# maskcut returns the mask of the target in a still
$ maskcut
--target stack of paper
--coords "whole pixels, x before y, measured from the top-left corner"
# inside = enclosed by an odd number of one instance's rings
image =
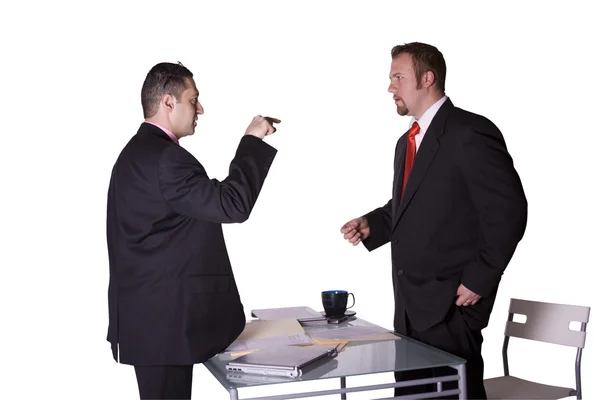
[[[287,319],[269,320],[264,321],[260,320],[247,322],[244,330],[240,335],[225,351],[228,352],[248,352],[255,350],[277,346],[294,345],[308,345],[313,344],[311,340],[306,334],[304,330],[297,320],[293,318],[285,318]]]
[[[309,335],[314,343],[323,344],[330,344],[346,342],[365,341],[396,340],[400,338],[387,330],[376,325],[366,326],[357,326],[350,324],[342,327],[337,327],[334,329],[310,330]]]
[[[275,320],[289,318],[293,318],[302,324],[309,324],[319,322],[327,323],[327,318],[318,312],[309,307],[303,306],[298,307],[292,307],[276,308],[252,310],[252,315],[261,320]]]

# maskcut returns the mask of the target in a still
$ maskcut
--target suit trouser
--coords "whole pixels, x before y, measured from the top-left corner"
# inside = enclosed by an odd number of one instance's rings
[[[140,394],[140,399],[191,399],[192,379],[193,365],[181,366],[183,365],[177,365],[173,366],[135,366],[135,370]]]
[[[416,331],[411,325],[406,315],[406,333],[398,332],[419,341],[467,360],[466,367],[467,393],[468,399],[487,399],[483,383],[483,377],[484,363],[481,354],[483,338],[480,330],[469,328],[469,317],[464,311],[464,307],[453,305],[443,321],[424,331]],[[395,372],[396,381],[428,378],[456,373],[456,370],[450,367],[438,367],[411,371]],[[420,393],[437,390],[435,384],[417,386],[395,389],[395,396]],[[443,390],[458,388],[458,382],[443,382]],[[458,395],[442,398],[457,399]],[[471,323],[472,327],[477,324]]]

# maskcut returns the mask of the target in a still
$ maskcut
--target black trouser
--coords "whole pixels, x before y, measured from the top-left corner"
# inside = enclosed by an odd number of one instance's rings
[[[398,332],[419,341],[467,360],[466,367],[467,399],[487,399],[483,383],[483,377],[484,365],[481,353],[483,338],[480,330],[470,329],[468,325],[469,316],[465,314],[461,307],[453,306],[444,321],[424,331],[419,332],[414,329],[406,316],[406,333]],[[441,367],[418,370],[395,372],[396,381],[410,380],[428,378],[456,373],[456,370],[450,367]],[[420,393],[437,390],[436,384],[395,388],[395,396]],[[458,389],[458,381],[443,382],[443,390]],[[458,395],[440,398],[458,399]]]
[[[135,370],[140,394],[140,399],[191,399],[192,377],[193,365],[185,366],[175,365],[177,366],[135,366]]]

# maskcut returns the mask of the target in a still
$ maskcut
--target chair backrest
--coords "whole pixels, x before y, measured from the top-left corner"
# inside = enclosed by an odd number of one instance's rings
[[[505,333],[506,336],[516,337],[581,348],[584,348],[586,335],[585,327],[589,319],[590,307],[539,302],[517,299],[511,299],[509,310],[510,317],[506,324]],[[569,324],[573,321],[583,323],[581,331],[574,331],[569,328]],[[526,316],[526,320],[524,323],[512,321],[512,314],[522,314]]]

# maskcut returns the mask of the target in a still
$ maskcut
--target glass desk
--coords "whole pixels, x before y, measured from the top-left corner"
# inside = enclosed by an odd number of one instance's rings
[[[297,378],[273,377],[227,371],[225,366],[231,359],[225,354],[220,354],[204,363],[206,367],[229,393],[231,400],[238,400],[238,389],[265,385],[304,381],[310,381],[333,378],[339,378],[341,382],[340,388],[319,391],[250,398],[244,400],[276,400],[311,397],[324,395],[341,394],[341,399],[346,399],[346,393],[400,387],[412,386],[430,383],[437,383],[437,391],[405,397],[414,399],[429,398],[458,394],[460,399],[466,399],[465,360],[396,333],[400,339],[395,340],[350,342],[346,348],[335,357],[312,364],[304,368],[301,376]],[[346,388],[346,377],[388,372],[412,370],[448,366],[456,369],[456,374],[439,377],[357,387]],[[306,333],[316,330],[333,329],[349,325],[372,326],[374,325],[359,318],[337,325],[304,326]],[[458,389],[443,391],[441,382],[458,381]]]

